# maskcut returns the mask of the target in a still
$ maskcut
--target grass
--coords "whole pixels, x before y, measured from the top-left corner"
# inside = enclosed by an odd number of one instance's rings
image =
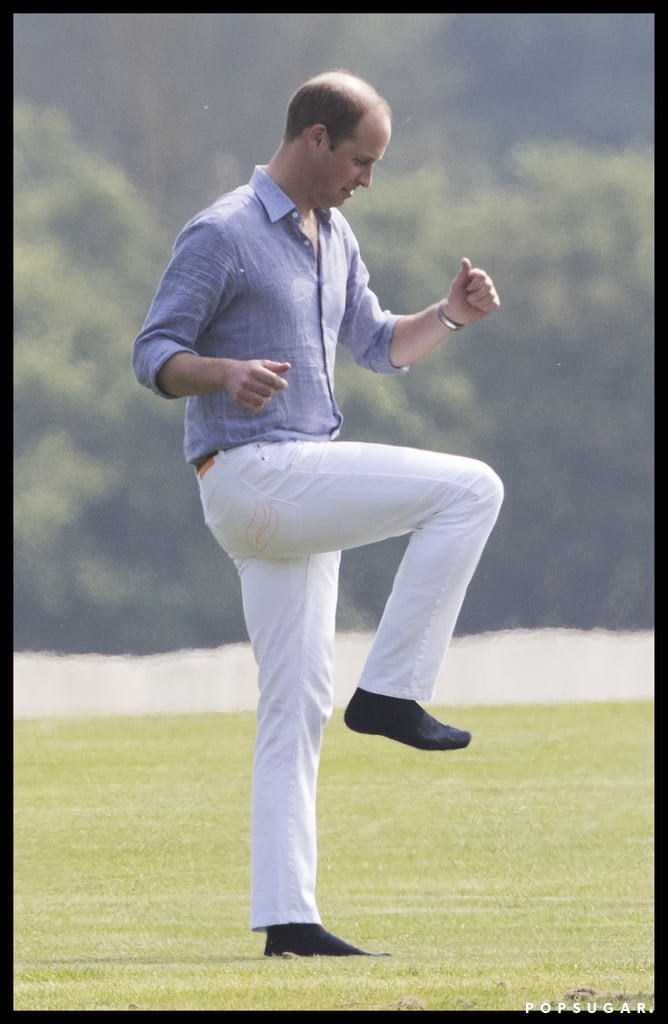
[[[325,926],[362,948],[391,951],[391,959],[264,959],[262,937],[248,930],[250,775],[255,724],[253,713],[15,721],[14,938],[14,1010],[373,1010],[522,1011],[527,1003],[621,1009],[653,1008],[653,705],[649,700],[568,705],[459,708],[453,721],[475,733],[469,750],[445,754],[419,752],[377,737],[362,737],[345,729],[338,709],[326,732],[319,790],[319,903]]]

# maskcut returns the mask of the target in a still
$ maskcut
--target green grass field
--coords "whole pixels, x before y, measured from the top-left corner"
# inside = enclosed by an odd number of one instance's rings
[[[263,937],[249,931],[249,812],[254,713],[87,719],[22,720],[15,722],[14,861],[15,1010],[364,1010],[525,1011],[526,1004],[637,1011],[654,1008],[653,704],[650,700],[549,706],[479,707],[434,712],[474,733],[467,751],[427,753],[346,731],[338,709],[326,731],[319,790],[320,861],[318,895],[325,926],[364,949],[392,952],[391,958],[264,959]]]

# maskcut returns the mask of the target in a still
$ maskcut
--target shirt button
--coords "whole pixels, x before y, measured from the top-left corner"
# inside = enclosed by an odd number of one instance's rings
[[[309,240],[305,240],[304,243],[305,246],[310,246],[310,244],[311,244]]]
[[[299,217],[299,213],[297,211],[293,211],[292,214],[293,219],[297,219]]]

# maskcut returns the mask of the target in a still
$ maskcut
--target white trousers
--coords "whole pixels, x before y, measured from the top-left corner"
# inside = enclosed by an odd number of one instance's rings
[[[503,502],[503,483],[487,465],[474,459],[396,446],[366,443],[293,441],[275,444],[257,443],[217,453],[213,467],[200,479],[200,494],[206,523],[218,542],[234,561],[240,578],[245,619],[258,670],[259,692],[251,822],[251,929],[261,931],[275,923],[321,923],[315,897],[317,864],[316,789],[323,729],[333,711],[333,668],[340,551],[401,535],[411,534],[358,685],[371,692],[422,701],[431,699],[468,586]]]

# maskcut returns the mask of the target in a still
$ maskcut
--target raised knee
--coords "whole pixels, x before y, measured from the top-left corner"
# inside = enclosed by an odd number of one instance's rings
[[[504,497],[504,486],[502,480],[495,471],[487,463],[479,462],[480,475],[478,485],[476,489],[480,499],[488,503],[498,512],[502,504]]]

